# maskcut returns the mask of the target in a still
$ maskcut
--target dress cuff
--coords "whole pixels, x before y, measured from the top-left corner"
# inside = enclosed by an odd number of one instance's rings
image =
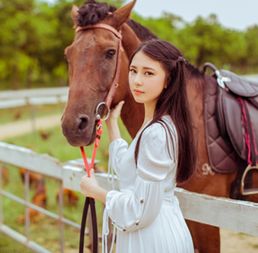
[[[106,199],[105,204],[106,208],[109,209],[111,198],[112,200],[112,197],[118,193],[119,193],[121,192],[114,190],[110,190],[112,191],[108,191],[106,195]]]

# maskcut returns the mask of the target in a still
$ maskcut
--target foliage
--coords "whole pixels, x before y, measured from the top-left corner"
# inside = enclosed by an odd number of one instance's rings
[[[11,89],[28,88],[38,86],[62,86],[66,85],[67,79],[67,69],[63,54],[64,48],[72,42],[74,33],[73,26],[70,16],[70,11],[73,4],[82,5],[84,1],[74,0],[57,0],[53,3],[49,3],[45,0],[16,0],[10,1],[0,0],[0,20],[1,24],[0,37],[0,89]],[[144,18],[135,12],[132,17],[141,24],[148,28],[159,37],[169,41],[179,47],[189,61],[199,66],[206,61],[210,61],[221,67],[231,68],[233,70],[243,72],[258,71],[258,25],[249,28],[245,31],[239,31],[226,28],[222,26],[214,13],[206,18],[197,17],[192,23],[186,23],[182,18],[166,12],[157,18]],[[119,7],[126,1],[121,0],[100,0]]]
[[[209,61],[221,67],[226,64],[233,68],[240,66],[240,62],[246,55],[246,45],[244,39],[244,34],[240,32],[222,27],[218,21],[216,15],[212,14],[206,19],[199,17],[192,23],[188,24],[179,31],[179,41],[181,46],[181,50],[187,55],[190,60],[199,66],[205,62]]]
[[[251,57],[247,57],[246,62],[247,65],[252,66],[258,66],[258,25],[254,25],[256,26],[249,27],[246,32],[245,35],[245,40],[247,44],[247,54]]]

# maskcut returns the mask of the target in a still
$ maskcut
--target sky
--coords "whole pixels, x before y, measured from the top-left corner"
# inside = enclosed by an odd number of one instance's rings
[[[174,14],[183,18],[183,20],[187,22],[191,22],[199,16],[207,17],[212,13],[216,14],[220,23],[226,27],[235,29],[239,30],[243,30],[252,25],[257,24],[258,26],[258,0],[137,0],[134,10],[142,16],[147,17],[156,17],[160,16],[162,12],[166,11]],[[49,2],[53,2],[56,0],[45,0]],[[132,0],[126,0],[126,3],[130,2]],[[81,0],[82,4],[86,1],[85,0]]]
[[[233,28],[238,30],[242,30],[251,25],[256,24],[258,25],[258,0],[137,0],[134,10],[139,14],[145,17],[151,16],[154,17],[158,17],[164,11],[172,13],[183,18],[184,21],[191,22],[198,16],[206,17],[212,13],[216,14],[219,20],[222,25],[229,28]],[[130,0],[125,1],[130,3]]]

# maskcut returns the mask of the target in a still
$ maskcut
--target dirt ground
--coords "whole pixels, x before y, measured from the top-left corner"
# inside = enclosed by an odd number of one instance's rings
[[[33,130],[37,130],[51,128],[60,125],[61,120],[61,116],[59,115],[50,115],[52,116],[48,116],[37,118],[34,121],[30,120],[24,120],[14,123],[10,123],[1,125],[0,128],[0,140],[3,140],[12,137],[18,136],[29,133]]]
[[[226,230],[221,230],[221,253],[258,253],[258,237],[255,237],[241,233],[236,233]]]

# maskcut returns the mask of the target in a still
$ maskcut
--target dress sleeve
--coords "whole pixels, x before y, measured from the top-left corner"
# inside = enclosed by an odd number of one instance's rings
[[[109,146],[109,167],[112,168],[119,176],[119,168],[121,168],[120,163],[123,156],[128,149],[128,144],[124,139],[120,138],[119,138],[112,141]]]
[[[144,131],[141,141],[139,152],[137,170],[137,175],[134,188],[133,190],[124,190],[120,192],[114,190],[107,193],[106,202],[106,208],[108,215],[112,220],[116,227],[121,230],[131,232],[146,227],[152,223],[159,213],[163,198],[164,190],[164,183],[162,182],[175,168],[174,159],[170,157],[166,144],[166,136],[165,131],[161,125],[157,123],[155,123]]]

